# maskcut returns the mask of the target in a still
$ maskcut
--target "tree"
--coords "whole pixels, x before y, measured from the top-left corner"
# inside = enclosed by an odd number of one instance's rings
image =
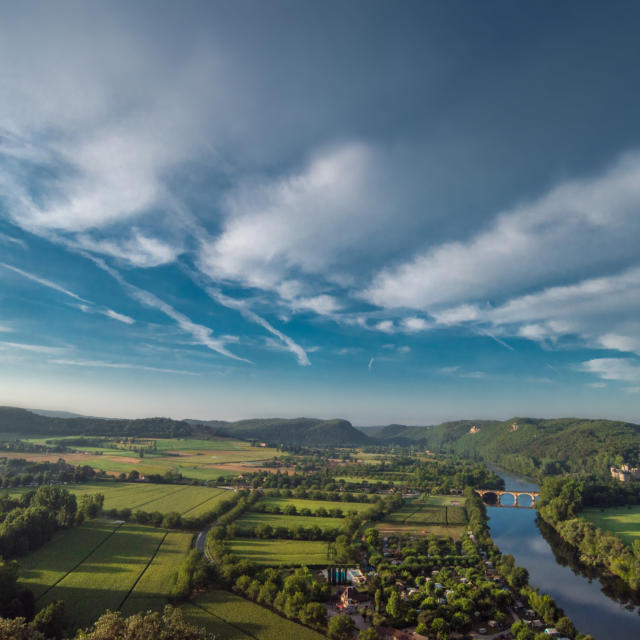
[[[352,638],[354,627],[354,623],[351,617],[345,614],[338,614],[330,619],[328,625],[328,637],[332,640],[349,640]]]
[[[318,602],[308,602],[300,612],[300,619],[303,623],[312,625],[323,626],[326,624],[326,607]]]
[[[80,631],[75,640],[215,640],[215,636],[202,629],[185,622],[181,611],[170,606],[166,606],[162,615],[156,612],[143,614],[137,614],[127,618],[123,618],[120,612],[108,612],[102,615],[94,624],[92,628],[86,631]]]
[[[68,619],[65,608],[65,603],[61,600],[50,604],[46,607],[40,610],[34,619],[34,627],[50,640],[57,640],[63,637],[68,627]]]
[[[368,629],[361,630],[358,636],[358,640],[380,640],[380,637],[376,630],[372,627],[366,628]]]
[[[399,620],[402,616],[402,601],[400,596],[397,591],[393,591],[387,603],[386,608],[386,612],[395,620]]]
[[[26,622],[23,617],[8,619],[0,617],[0,640],[46,640],[44,635],[40,632],[36,630],[33,624]]]

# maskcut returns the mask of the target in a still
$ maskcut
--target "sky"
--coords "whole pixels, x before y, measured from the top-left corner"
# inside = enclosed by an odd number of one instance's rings
[[[153,1],[94,3],[68,1],[3,3],[0,25],[0,404],[119,417],[162,415],[178,418],[235,419],[265,416],[343,417],[358,425],[433,424],[449,419],[574,416],[640,420],[640,38],[640,5],[631,2],[383,1]]]

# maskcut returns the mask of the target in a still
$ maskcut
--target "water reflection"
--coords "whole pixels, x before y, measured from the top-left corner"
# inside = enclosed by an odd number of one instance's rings
[[[489,507],[490,526],[493,539],[501,550],[514,556],[517,564],[529,570],[531,585],[551,595],[573,621],[579,630],[592,635],[599,640],[635,640],[640,638],[640,617],[636,613],[640,600],[640,594],[631,592],[618,578],[600,578],[594,570],[583,566],[573,552],[545,523],[537,524],[537,510]],[[505,480],[507,489],[537,491],[537,485],[497,470]]]

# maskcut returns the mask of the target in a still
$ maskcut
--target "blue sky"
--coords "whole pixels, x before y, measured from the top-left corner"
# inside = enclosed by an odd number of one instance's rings
[[[258,416],[346,417],[356,424],[429,424],[456,418],[574,415],[638,420],[640,396],[640,125],[637,117],[640,7],[633,3],[385,2],[238,2],[10,3],[3,8],[0,43],[0,403],[109,416],[161,415],[228,419]]]

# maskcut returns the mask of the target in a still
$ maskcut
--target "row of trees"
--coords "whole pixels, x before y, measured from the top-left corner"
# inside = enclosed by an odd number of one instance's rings
[[[586,501],[591,506],[603,506],[603,502],[616,495],[620,501],[632,498],[636,495],[634,490],[617,490],[612,487],[588,484],[574,479],[565,482],[555,477],[544,480],[541,490],[538,510],[541,517],[558,532],[561,538],[578,551],[580,561],[587,566],[604,568],[619,577],[634,590],[640,589],[640,540],[635,540],[632,549],[624,544],[619,537],[604,532],[592,523],[578,517]]]
[[[241,512],[247,507],[244,501],[249,492],[237,492],[230,495],[230,497],[217,503],[211,510],[199,516],[184,516],[177,512],[162,513],[158,511],[150,512],[142,510],[133,511],[129,508],[105,510],[104,514],[108,517],[171,529],[198,530],[217,519],[224,520],[223,515],[237,507],[242,502]]]
[[[84,497],[79,510],[75,495],[62,488],[53,486],[44,486],[23,496],[19,505],[10,508],[1,514],[0,533],[0,556],[7,558],[25,555],[47,542],[58,529],[69,528],[82,522],[86,516],[92,517],[101,509],[103,500],[101,495]]]

